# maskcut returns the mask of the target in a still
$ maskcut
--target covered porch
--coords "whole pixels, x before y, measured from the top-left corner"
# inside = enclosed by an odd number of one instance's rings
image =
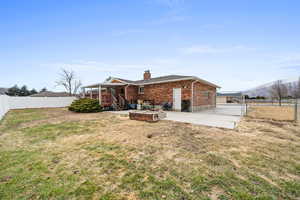
[[[100,84],[96,84],[82,87],[82,97],[85,98],[98,99],[101,106],[108,109],[118,110],[122,110],[127,109],[128,105],[128,97],[127,93],[128,93],[127,89],[129,85],[128,84],[120,83],[98,83]]]

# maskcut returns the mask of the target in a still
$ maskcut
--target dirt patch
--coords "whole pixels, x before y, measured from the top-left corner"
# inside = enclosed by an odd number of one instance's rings
[[[211,192],[210,192],[209,196],[211,200],[219,200],[221,195],[225,194],[225,191],[222,189],[218,187],[213,187]]]
[[[248,117],[256,118],[271,119],[276,120],[293,121],[294,119],[294,106],[258,106],[253,105],[249,107]]]
[[[103,113],[76,113],[69,111],[65,108],[63,109],[45,109],[43,112],[44,115],[46,115],[46,119],[37,120],[21,124],[21,128],[29,127],[33,127],[38,125],[41,124],[49,123],[54,124],[65,122],[76,121],[82,121],[95,120],[100,119]]]

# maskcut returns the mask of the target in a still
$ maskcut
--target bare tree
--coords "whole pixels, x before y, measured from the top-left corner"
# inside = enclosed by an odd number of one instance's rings
[[[56,84],[59,86],[63,86],[67,92],[68,92],[70,96],[77,94],[78,90],[82,84],[80,80],[78,80],[76,76],[74,71],[69,71],[65,69],[62,69],[62,72],[60,73],[60,77],[58,81],[56,81]]]
[[[300,76],[298,80],[294,85],[293,88],[293,93],[292,91],[293,97],[298,98],[300,98]]]
[[[289,83],[288,86],[288,93],[291,97],[296,98],[300,98],[300,76],[298,80],[298,81],[293,83]]]
[[[286,85],[280,80],[277,81],[271,86],[270,93],[273,98],[277,98],[279,101],[279,105],[281,106],[282,99],[285,97],[287,97],[288,93],[288,89]]]

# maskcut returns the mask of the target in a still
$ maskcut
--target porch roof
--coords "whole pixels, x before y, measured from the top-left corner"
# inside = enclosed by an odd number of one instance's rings
[[[84,88],[99,88],[100,86],[105,88],[106,87],[111,87],[124,86],[128,84],[122,83],[99,83],[95,84],[81,87]]]

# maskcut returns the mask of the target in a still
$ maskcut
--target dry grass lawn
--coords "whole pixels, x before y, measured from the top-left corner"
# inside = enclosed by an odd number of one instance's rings
[[[115,199],[166,199],[170,200],[209,199],[218,200],[235,199],[300,199],[300,126],[292,122],[284,122],[251,118],[244,118],[235,130],[231,130],[165,121],[154,123],[131,121],[127,117],[109,113],[81,114],[72,113],[64,109],[29,109],[10,111],[0,125],[0,199],[100,199],[104,200]]]
[[[257,106],[250,106],[248,115],[249,117],[267,119],[278,120],[289,121],[293,121],[294,119],[294,106],[266,106],[258,105],[260,106],[255,105]]]

